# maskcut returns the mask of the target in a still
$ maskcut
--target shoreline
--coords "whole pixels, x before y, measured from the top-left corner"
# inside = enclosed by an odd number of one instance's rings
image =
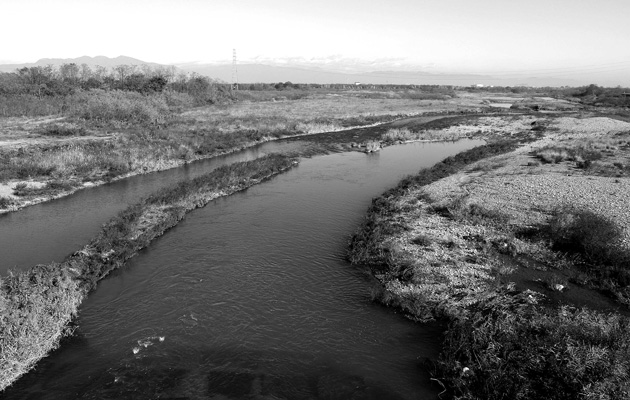
[[[373,299],[398,309],[414,321],[440,320],[449,322],[440,358],[431,363],[432,381],[439,383],[447,398],[487,399],[512,398],[599,398],[624,399],[628,392],[630,321],[628,272],[624,267],[630,259],[627,224],[628,210],[620,198],[630,190],[630,179],[617,161],[630,153],[628,126],[599,117],[580,120],[558,118],[537,138],[517,148],[483,157],[466,157],[462,152],[452,159],[463,159],[458,169],[451,160],[423,171],[374,199],[365,220],[350,241],[348,257],[352,263],[366,269],[381,283]],[[544,162],[550,151],[581,151],[598,160],[583,168],[585,159],[566,156],[558,161]]]
[[[106,180],[96,181],[56,193],[41,196],[21,201],[20,197],[9,193],[9,198],[14,203],[5,208],[0,208],[0,216],[32,206],[68,196],[78,191],[94,187],[140,175],[164,171],[195,162],[233,154],[245,150],[270,142],[295,138],[302,138],[322,134],[337,133],[389,126],[403,127],[409,123],[413,123],[420,118],[430,119],[426,123],[439,119],[472,116],[491,116],[497,114],[501,115],[506,113],[483,113],[470,111],[444,112],[420,112],[406,115],[392,120],[364,125],[351,126],[331,131],[284,135],[276,137],[266,136],[258,140],[247,142],[237,147],[224,151],[200,156],[187,160],[174,160],[156,168],[131,172]],[[355,147],[347,143],[348,151],[365,151],[366,143],[359,144]],[[46,184],[46,181],[22,181],[10,183],[10,188],[20,183],[27,183]],[[400,143],[388,142],[379,137],[376,141],[380,141],[382,147]],[[410,143],[416,141],[423,141],[423,139],[413,139],[402,143]],[[442,141],[439,138],[426,141]],[[512,113],[517,116],[522,113]]]
[[[181,183],[173,188],[165,189],[128,208],[104,225],[100,233],[88,244],[62,262],[35,266],[26,271],[10,275],[0,281],[0,304],[4,304],[2,331],[0,337],[0,392],[34,367],[37,362],[58,346],[61,338],[72,333],[71,321],[76,317],[80,304],[97,283],[112,271],[123,266],[126,261],[182,220],[187,213],[203,206],[218,197],[227,196],[262,182],[295,166],[299,162],[294,158],[278,155],[270,155],[251,161],[224,166],[198,178]]]
[[[353,126],[328,132],[305,133],[275,137],[265,137],[260,140],[249,142],[235,148],[221,152],[197,157],[189,160],[185,160],[175,161],[159,168],[148,170],[140,170],[115,177],[108,181],[103,180],[94,182],[89,182],[92,184],[76,187],[71,190],[59,193],[26,200],[20,204],[12,205],[6,209],[0,209],[0,216],[12,212],[18,211],[30,206],[43,203],[68,196],[78,191],[94,187],[140,175],[164,171],[171,169],[180,167],[184,165],[217,157],[229,155],[252,148],[265,143],[287,139],[298,138],[325,133],[331,133],[348,131],[357,129],[370,128],[387,124],[394,121],[387,121],[361,126]],[[20,199],[16,195],[13,200]],[[415,118],[407,116],[403,118]]]

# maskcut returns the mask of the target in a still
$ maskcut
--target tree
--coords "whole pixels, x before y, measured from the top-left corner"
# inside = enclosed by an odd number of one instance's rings
[[[134,65],[126,65],[122,64],[124,65],[118,65],[114,67],[114,71],[118,76],[118,85],[120,89],[124,88],[125,83],[125,79],[130,75],[134,73],[136,66]]]
[[[151,78],[150,78],[146,84],[145,87],[145,91],[154,92],[162,92],[166,86],[168,82],[166,78],[162,76],[155,76]]]
[[[87,82],[92,76],[92,71],[89,65],[85,63],[82,63],[80,67],[81,71],[80,72],[80,80],[83,82]]]

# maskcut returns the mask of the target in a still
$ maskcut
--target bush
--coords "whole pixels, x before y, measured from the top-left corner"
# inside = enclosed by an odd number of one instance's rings
[[[623,230],[613,221],[591,211],[567,206],[555,211],[549,225],[550,236],[556,248],[566,251],[581,254],[590,262],[611,265],[619,264],[624,258],[621,243],[623,236]]]
[[[0,95],[0,116],[5,117],[13,117],[26,116],[30,117],[41,116],[45,116],[62,113],[65,108],[65,100],[60,97],[39,97],[34,95],[24,94],[19,94],[15,95]]]
[[[83,136],[87,135],[87,131],[84,127],[76,126],[61,124],[52,124],[45,127],[38,132],[39,133],[46,136]]]
[[[195,101],[190,95],[186,93],[182,93],[170,90],[165,90],[163,93],[163,98],[164,98],[169,109],[179,112],[183,111],[185,109],[193,107]]]
[[[2,196],[0,196],[0,209],[6,209],[9,207],[13,204],[13,200],[10,198]]]
[[[580,165],[586,163],[590,164],[591,162],[602,158],[602,154],[597,150],[584,146],[569,147],[547,146],[534,151],[534,156],[546,163],[558,163],[564,161],[576,161]]]
[[[387,143],[393,143],[397,141],[407,141],[416,139],[418,136],[418,134],[411,131],[407,128],[391,128],[386,132],[382,135],[381,139]]]
[[[135,123],[143,125],[164,123],[169,114],[169,108],[164,98],[159,95],[144,95],[133,92],[93,90],[76,96],[72,115],[88,120],[107,123],[127,124],[131,124]]]

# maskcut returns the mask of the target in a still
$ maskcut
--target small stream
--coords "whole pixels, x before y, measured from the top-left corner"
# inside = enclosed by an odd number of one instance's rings
[[[370,302],[371,282],[365,273],[344,261],[348,236],[358,227],[372,198],[393,186],[405,176],[459,152],[480,145],[482,141],[464,140],[453,143],[416,143],[389,147],[376,154],[342,153],[303,159],[298,167],[263,183],[192,212],[178,225],[100,283],[81,306],[75,335],[3,394],[6,399],[414,399],[435,399],[440,389],[431,386],[421,360],[438,356],[442,326],[413,324],[394,311]],[[107,221],[111,213],[163,186],[229,161],[229,157],[221,161],[207,160],[207,164],[133,178],[90,190],[39,207],[27,220],[66,213],[66,218],[51,219],[57,225],[48,230],[48,220],[32,222],[31,232],[24,233],[24,248],[37,249],[27,262],[16,256],[11,263],[25,265],[58,259],[82,246],[102,222],[83,228],[82,217]],[[37,241],[41,230],[69,233],[58,252],[54,242],[40,248]],[[20,217],[20,212],[3,218],[1,226]],[[269,150],[263,147],[244,157],[254,157]],[[90,193],[99,194],[88,202],[80,199]]]

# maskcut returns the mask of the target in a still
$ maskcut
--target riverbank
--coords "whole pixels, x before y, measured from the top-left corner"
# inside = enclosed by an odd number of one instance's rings
[[[537,116],[520,131],[514,130],[509,136],[537,133],[539,137],[515,148],[506,147],[503,155],[464,153],[406,180],[372,203],[365,222],[351,240],[349,258],[353,263],[367,267],[381,284],[374,296],[379,302],[402,309],[410,318],[420,321],[437,318],[450,321],[441,356],[432,366],[434,381],[442,384],[448,397],[474,399],[523,398],[533,399],[628,398],[630,324],[627,318],[630,281],[627,268],[630,258],[627,195],[630,191],[630,124],[601,117],[578,118]],[[451,168],[457,158],[463,162],[456,168]]]
[[[450,96],[433,96],[401,89],[389,92],[358,90],[338,90],[305,92],[293,100],[273,91],[256,100],[262,94],[258,92],[239,91],[240,102],[193,108],[176,102],[163,104],[151,97],[146,98],[120,92],[83,94],[91,99],[88,113],[84,112],[85,102],[72,103],[62,115],[8,116],[0,119],[0,214],[71,194],[78,190],[140,174],[165,170],[198,160],[235,152],[267,141],[330,132],[357,132],[356,137],[349,135],[343,144],[333,139],[332,150],[366,150],[377,142],[387,145],[393,143],[392,138],[383,136],[389,128],[411,131],[421,130],[419,121],[457,115],[508,112],[491,106],[496,94],[459,92]],[[127,118],[130,114],[149,112],[152,118]],[[520,101],[521,96],[513,95],[505,98]],[[359,132],[363,127],[370,133]],[[109,109],[114,106],[118,107],[116,112]],[[409,120],[410,116],[420,117]]]
[[[36,266],[24,272],[11,274],[2,280],[0,286],[0,330],[0,391],[4,389],[29,370],[42,358],[57,347],[61,338],[72,332],[71,322],[86,295],[99,281],[112,271],[123,266],[125,262],[152,241],[177,224],[188,212],[205,205],[217,197],[226,196],[261,182],[298,164],[295,159],[280,155],[270,155],[252,161],[224,166],[196,179],[182,183],[171,189],[164,190],[125,210],[104,226],[100,234],[82,249],[70,256],[62,263]]]
[[[184,109],[175,107],[152,110],[160,117],[152,121],[122,119],[124,112],[100,113],[98,118],[70,107],[64,115],[0,118],[0,212],[7,212],[67,195],[81,189],[144,173],[160,171],[198,160],[230,153],[271,140],[325,132],[335,132],[360,127],[368,127],[424,112],[454,111],[464,109],[463,105],[448,102],[398,98],[385,99],[360,97],[355,93],[323,93],[315,92],[294,100],[244,101],[236,103]],[[105,109],[112,101],[119,106],[128,100],[137,106],[131,113],[155,106],[149,99],[129,94],[116,93],[95,95]],[[89,103],[97,111],[101,109]]]

